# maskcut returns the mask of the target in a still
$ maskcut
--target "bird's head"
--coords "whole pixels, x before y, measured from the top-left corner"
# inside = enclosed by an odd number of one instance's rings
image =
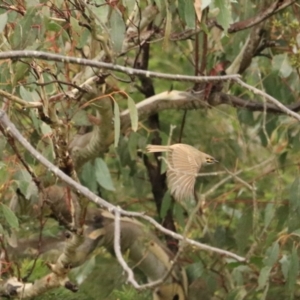
[[[214,157],[207,155],[205,155],[204,162],[204,164],[208,165],[211,164],[218,163],[218,162]]]

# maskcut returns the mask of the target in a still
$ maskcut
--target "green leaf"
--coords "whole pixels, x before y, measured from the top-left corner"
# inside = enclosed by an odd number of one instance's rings
[[[32,102],[33,100],[30,92],[22,86],[20,86],[20,95],[22,99],[28,102]]]
[[[87,112],[84,110],[80,110],[73,116],[72,120],[76,126],[88,126],[92,125],[87,116]]]
[[[166,192],[163,198],[161,207],[160,211],[160,215],[162,219],[164,219],[166,215],[168,210],[170,209],[171,205],[171,197],[169,192]]]
[[[297,246],[293,245],[292,253],[290,259],[289,267],[288,272],[288,277],[286,285],[289,294],[293,294],[295,290],[295,286],[297,281],[299,269],[299,259],[297,251]]]
[[[120,11],[115,7],[112,11],[110,20],[111,32],[112,45],[115,52],[119,53],[122,49],[123,42],[125,35],[126,27]]]
[[[264,226],[266,229],[269,225],[275,214],[275,210],[274,205],[273,203],[268,203],[265,209],[264,220]]]
[[[31,7],[26,10],[26,14],[25,15],[21,20],[20,22],[16,23],[16,26],[14,31],[11,37],[11,45],[13,49],[17,49],[20,50],[24,49],[28,46],[34,45],[33,44],[36,39],[37,35],[37,31],[32,28],[32,25],[38,23],[39,19],[38,15],[37,14],[37,8],[35,7]]]
[[[95,161],[95,174],[97,182],[104,188],[111,191],[115,191],[115,190],[111,176],[108,168],[104,160],[100,158],[96,158]]]
[[[120,137],[120,112],[119,107],[116,101],[114,101],[114,146],[117,147],[118,147],[118,145]]]
[[[300,227],[300,177],[296,177],[290,188],[289,203],[288,228],[289,232],[291,232]]]
[[[3,13],[5,14],[1,14],[0,17],[0,33],[2,33],[7,23],[8,17],[7,18],[7,13]]]
[[[184,9],[185,20],[187,28],[195,28],[195,14],[194,3],[193,5],[194,0],[185,0],[185,4]]]
[[[235,236],[235,237],[237,244],[240,253],[243,253],[246,248],[248,244],[249,238],[251,236],[253,223],[253,216],[252,212],[249,208],[247,211],[243,213],[238,222],[237,229]]]
[[[289,59],[287,53],[283,54],[275,55],[272,60],[272,65],[274,70],[278,71],[281,76],[281,77],[285,78],[289,76],[293,71],[293,69],[291,65],[290,64]]]
[[[261,290],[262,289],[267,285],[272,267],[266,266],[262,268],[259,275],[258,281],[258,285],[257,290]]]
[[[215,7],[219,8],[219,13],[217,16],[217,21],[223,28],[226,35],[231,22],[231,7],[230,0],[216,0],[214,1]]]
[[[15,229],[19,228],[19,224],[18,219],[12,210],[6,205],[2,203],[1,202],[2,211],[7,222],[11,228],[15,228]]]
[[[132,130],[135,132],[137,131],[138,127],[138,112],[134,101],[131,97],[127,96],[128,97],[127,100],[128,107],[131,121]]]
[[[138,142],[140,137],[139,133],[131,132],[129,136],[128,143],[128,151],[130,155],[131,160],[135,160],[137,157]]]
[[[200,261],[198,261],[198,262],[190,264],[187,266],[186,270],[189,278],[191,278],[191,280],[195,280],[201,277],[204,272],[205,269],[202,262]]]
[[[284,280],[287,281],[289,268],[289,262],[288,258],[286,254],[283,254],[282,258],[279,261],[281,265],[281,270],[284,277]]]
[[[82,171],[80,173],[80,182],[90,190],[95,193],[97,193],[97,188],[98,186],[95,175],[95,166],[89,161],[82,167]]]
[[[265,265],[271,267],[273,267],[275,263],[276,263],[279,256],[279,245],[277,241],[275,241],[272,246],[267,249],[266,253],[266,257],[264,261]]]

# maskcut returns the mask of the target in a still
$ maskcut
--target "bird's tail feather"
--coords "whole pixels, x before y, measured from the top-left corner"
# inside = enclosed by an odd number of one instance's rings
[[[166,152],[171,150],[170,147],[170,146],[154,145],[147,145],[146,148],[147,152]]]

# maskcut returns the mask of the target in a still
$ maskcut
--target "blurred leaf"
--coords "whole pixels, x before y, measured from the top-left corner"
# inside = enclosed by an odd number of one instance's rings
[[[28,102],[32,102],[33,100],[30,92],[22,86],[20,86],[20,95],[22,99]]]
[[[201,277],[205,269],[202,263],[203,262],[197,262],[195,263],[189,264],[186,269],[189,280],[189,282],[192,282],[198,278]]]
[[[3,13],[5,14],[1,14],[0,17],[0,34],[2,33],[7,23],[8,18],[7,17],[7,13]]]
[[[268,283],[270,274],[272,267],[268,266],[264,266],[260,271],[260,272],[258,280],[258,285],[257,290],[259,290],[263,289],[266,285]]]
[[[188,29],[189,28],[195,28],[195,15],[194,0],[185,0],[184,10],[185,20]]]
[[[126,8],[127,7],[128,12],[132,12],[136,3],[136,0],[123,0],[123,4]]]
[[[84,28],[80,35],[80,37],[78,45],[79,48],[83,48],[87,43],[91,35],[89,30],[86,28]]]
[[[108,168],[104,160],[100,158],[96,158],[95,161],[95,174],[97,182],[104,188],[111,191],[115,191],[115,190],[111,176]]]
[[[112,11],[110,20],[109,20],[111,28],[111,33],[112,45],[115,52],[117,53],[121,52],[126,29],[125,24],[123,20],[121,12],[115,7]]]
[[[290,258],[290,262],[288,267],[288,273],[286,285],[288,292],[292,296],[295,290],[295,287],[299,273],[299,260],[297,246],[296,247],[294,243],[292,250],[292,252]]]
[[[267,249],[266,254],[266,258],[264,260],[265,265],[271,267],[273,267],[275,263],[276,263],[279,256],[279,245],[277,241],[275,241],[272,246]]]
[[[84,264],[80,266],[73,271],[76,275],[76,281],[80,284],[90,275],[93,270],[95,266],[95,256],[92,256],[91,258],[87,260]]]
[[[5,218],[7,222],[11,228],[17,229],[19,228],[19,224],[18,219],[12,210],[6,205],[2,203],[1,202],[2,211]]]
[[[288,258],[286,254],[283,254],[280,260],[279,261],[281,265],[281,270],[285,280],[286,282],[288,278],[289,266],[289,262]]]
[[[219,13],[217,16],[217,22],[223,27],[225,34],[226,34],[232,20],[231,19],[231,7],[230,0],[214,0],[214,3],[215,7],[219,8]]]
[[[80,180],[84,186],[85,186],[90,190],[95,193],[97,193],[97,182],[95,174],[95,166],[89,161],[82,167],[82,171],[80,173]]]
[[[173,207],[173,211],[174,219],[183,229],[185,225],[185,212],[183,208],[179,203],[175,202]]]
[[[127,95],[127,102],[130,115],[132,129],[135,133],[137,131],[138,127],[138,112],[134,101],[131,97]]]
[[[284,54],[279,54],[274,56],[272,60],[273,69],[279,72],[280,75],[284,78],[289,77],[293,70],[289,62],[288,54],[286,53]]]
[[[128,149],[130,156],[131,160],[135,160],[137,158],[138,142],[140,136],[139,134],[135,132],[131,132],[129,136],[128,143]]]
[[[240,300],[245,299],[245,298],[247,294],[247,290],[246,292],[245,287],[238,287],[234,289],[229,292],[226,298],[226,300]]]
[[[235,237],[240,254],[241,253],[243,253],[245,249],[246,249],[248,245],[249,239],[252,233],[253,219],[253,214],[251,210],[247,209],[243,214],[239,220],[238,223],[236,231]]]
[[[289,232],[291,232],[300,227],[300,177],[296,177],[290,188],[289,199],[289,209],[288,224]]]
[[[241,123],[243,123],[247,125],[253,126],[255,124],[254,115],[253,117],[253,112],[246,109],[238,109],[237,112],[238,118]]]
[[[117,147],[119,142],[120,136],[120,112],[119,107],[116,101],[114,101],[114,146]]]
[[[36,38],[37,37],[36,32],[32,27],[34,24],[39,23],[40,18],[37,14],[37,7],[31,7],[26,10],[26,13],[24,17],[17,23],[13,33],[11,36],[11,45],[13,49],[21,50],[26,48],[29,45],[33,45],[34,42]]]
[[[164,35],[163,48],[166,49],[168,48],[169,44],[169,40],[172,28],[172,18],[171,7],[171,2],[168,2],[167,0],[166,5],[166,22]]]
[[[92,125],[88,118],[87,112],[84,110],[78,110],[74,116],[73,116],[72,120],[76,126],[88,126]]]
[[[168,210],[170,209],[172,201],[171,197],[169,192],[166,192],[164,195],[162,202],[160,211],[160,215],[161,219],[164,219],[166,215]]]
[[[273,203],[268,203],[265,209],[264,218],[264,227],[267,228],[272,220],[275,214],[275,208]]]

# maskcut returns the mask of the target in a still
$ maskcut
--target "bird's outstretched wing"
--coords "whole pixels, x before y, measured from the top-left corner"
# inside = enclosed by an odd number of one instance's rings
[[[184,145],[179,145],[169,154],[168,159],[170,166],[168,166],[167,175],[168,185],[170,189],[170,193],[174,196],[176,200],[180,201],[193,196],[195,183],[197,174],[201,166],[192,152],[189,156],[187,147],[181,147]]]

